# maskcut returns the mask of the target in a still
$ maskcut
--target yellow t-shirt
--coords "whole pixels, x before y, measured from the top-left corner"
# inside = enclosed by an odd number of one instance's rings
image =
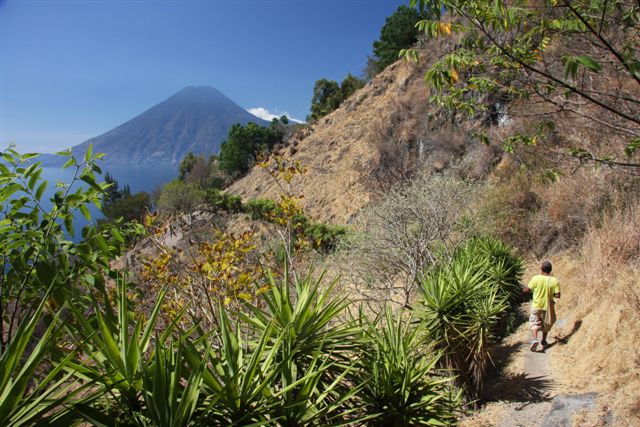
[[[533,300],[532,307],[536,309],[543,310],[547,310],[547,303],[549,299],[549,296],[560,292],[560,285],[557,279],[553,276],[535,275],[526,286],[533,291]]]

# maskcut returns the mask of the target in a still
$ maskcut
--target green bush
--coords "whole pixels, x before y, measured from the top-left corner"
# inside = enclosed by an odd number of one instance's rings
[[[252,220],[265,220],[269,221],[273,216],[277,214],[278,210],[277,203],[270,199],[251,199],[243,204],[243,211],[248,214],[249,214]]]
[[[176,180],[165,185],[162,189],[157,203],[159,211],[163,214],[170,215],[178,213],[190,213],[199,205],[205,201],[205,192],[196,183],[186,183]]]
[[[0,320],[2,327],[0,338],[0,425],[73,425],[80,416],[72,410],[71,403],[85,403],[98,397],[80,380],[74,380],[71,362],[83,349],[80,345],[71,345],[61,330],[73,322],[68,309],[74,307],[83,312],[87,306],[86,293],[88,289],[105,291],[105,283],[112,274],[111,262],[123,252],[126,237],[140,231],[140,227],[117,228],[107,224],[99,230],[93,225],[84,226],[81,236],[75,236],[74,217],[78,212],[90,220],[89,204],[98,205],[104,199],[108,184],[97,182],[96,175],[101,172],[96,162],[102,155],[93,155],[90,147],[83,159],[76,159],[68,153],[61,153],[68,158],[63,168],[75,170],[71,183],[58,183],[48,205],[43,198],[49,183],[40,178],[43,170],[38,162],[33,162],[36,154],[21,155],[10,147],[0,152],[0,248],[1,269],[0,288]],[[69,238],[78,237],[78,242]]]
[[[340,226],[334,226],[322,223],[313,223],[307,222],[304,228],[304,235],[312,244],[315,249],[325,253],[333,251],[336,247],[340,238],[345,235],[347,231],[346,227]]]
[[[243,208],[241,197],[226,193],[217,189],[213,189],[208,191],[206,197],[206,201],[211,207],[225,211],[234,213],[241,212]]]
[[[498,339],[500,322],[510,311],[511,303],[516,297],[523,271],[521,260],[511,255],[506,246],[494,240],[477,238],[471,240],[463,247],[455,253],[451,262],[439,264],[424,274],[420,280],[421,301],[420,312],[425,324],[426,338],[444,353],[441,362],[442,366],[451,370],[457,376],[456,381],[464,390],[467,397],[473,399],[477,398],[482,388],[487,367],[490,361],[489,348]]]
[[[366,425],[379,426],[408,426],[451,425],[455,424],[455,413],[460,404],[460,397],[451,386],[453,378],[435,368],[441,354],[428,350],[421,342],[422,324],[413,325],[411,319],[403,320],[401,315],[394,316],[388,306],[383,315],[373,322],[366,321],[361,325],[365,339],[361,358],[356,362],[358,367],[355,382],[363,387],[359,394],[366,414],[372,417]]]
[[[268,273],[257,285],[263,300],[239,313],[219,305],[218,326],[206,331],[193,319],[183,319],[186,309],[165,305],[166,286],[159,290],[150,308],[135,303],[138,291],[127,273],[113,270],[111,261],[122,253],[125,236],[109,224],[99,231],[92,226],[83,229],[83,239],[78,245],[65,239],[64,229],[73,230],[73,211],[87,212],[86,203],[100,201],[105,187],[95,182],[90,153],[84,165],[71,161],[89,187],[71,191],[67,186],[52,198],[52,212],[42,211],[39,202],[46,184],[39,182],[39,165],[23,167],[26,159],[10,151],[2,153],[11,166],[0,165],[0,201],[7,216],[0,221],[0,250],[5,261],[2,280],[3,314],[21,308],[0,346],[0,416],[1,425],[76,425],[81,422],[97,425],[308,425],[337,425],[371,423],[375,425],[444,425],[453,423],[457,397],[450,387],[450,379],[434,370],[437,357],[418,344],[422,329],[388,313],[385,323],[351,319],[347,312],[348,300],[343,296],[335,297],[337,282],[328,283],[310,272],[304,277]],[[320,241],[339,234],[338,229],[300,219]],[[274,202],[263,200],[252,203],[256,212],[263,216],[277,208]],[[218,194],[214,195],[224,206],[238,206],[239,198]],[[40,335],[33,332],[42,320],[49,324]],[[174,192],[190,184],[178,182],[168,186]]]

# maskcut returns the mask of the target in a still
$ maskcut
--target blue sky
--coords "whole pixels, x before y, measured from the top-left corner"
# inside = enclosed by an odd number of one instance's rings
[[[9,142],[15,142],[21,151],[52,152],[75,145],[125,122],[188,85],[209,85],[217,88],[245,109],[260,108],[279,115],[285,113],[302,120],[308,113],[314,81],[322,77],[339,81],[349,73],[360,74],[386,17],[409,0],[334,0],[164,1],[5,1],[0,2],[0,143],[4,149]]]

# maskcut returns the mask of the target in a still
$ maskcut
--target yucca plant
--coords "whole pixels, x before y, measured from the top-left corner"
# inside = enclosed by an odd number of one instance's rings
[[[271,329],[271,338],[267,344],[272,347],[277,339],[276,359],[278,373],[274,386],[275,393],[281,398],[280,403],[275,409],[275,416],[282,417],[284,425],[304,425],[313,422],[318,424],[329,425],[345,418],[353,409],[350,401],[356,390],[345,381],[350,369],[350,359],[357,351],[359,331],[355,324],[348,320],[345,312],[348,302],[345,298],[335,298],[331,296],[337,281],[324,284],[324,273],[314,279],[311,268],[303,278],[295,278],[290,286],[287,267],[278,282],[271,272],[266,273],[270,289],[264,296],[265,310],[252,306],[249,314],[241,317],[257,334],[263,334],[268,325]],[[335,414],[343,414],[335,419]]]
[[[451,369],[457,377],[456,381],[464,390],[467,397],[473,399],[477,397],[482,387],[484,376],[490,359],[489,348],[495,341],[494,332],[500,316],[508,309],[507,300],[508,296],[501,290],[492,273],[491,263],[485,254],[461,250],[449,264],[441,265],[422,277],[420,281],[421,301],[419,313],[424,321],[426,339],[443,352],[441,366]]]
[[[291,358],[286,359],[278,365],[279,376],[274,377],[272,384],[273,394],[277,399],[277,403],[271,407],[272,416],[280,426],[308,426],[312,425],[333,426],[351,424],[362,419],[355,417],[354,412],[358,409],[352,401],[361,388],[360,386],[345,387],[353,367],[340,367],[341,374],[329,382],[324,381],[327,372],[336,368],[331,354],[324,354],[318,350],[309,364],[304,370],[299,370]],[[281,380],[286,377],[291,377],[291,382],[287,384]]]
[[[241,426],[248,425],[265,425],[274,423],[270,415],[271,408],[277,401],[269,386],[277,372],[275,357],[278,346],[278,340],[268,349],[266,345],[271,336],[271,328],[268,324],[255,343],[243,338],[238,323],[234,326],[222,306],[219,310],[219,330],[217,335],[206,334],[193,341],[186,340],[182,342],[187,348],[185,359],[192,370],[203,366],[202,377],[202,393],[207,396],[206,407],[199,419],[200,424],[209,425]]]
[[[289,345],[294,351],[293,357],[298,365],[302,366],[310,361],[314,353],[319,349],[325,352],[331,352],[335,358],[340,358],[344,361],[348,353],[354,349],[353,338],[358,332],[354,324],[345,320],[345,310],[348,305],[346,297],[332,297],[332,293],[337,283],[337,279],[324,284],[324,272],[315,279],[311,268],[303,278],[294,278],[292,285],[286,265],[283,274],[278,281],[271,271],[266,271],[269,291],[262,295],[267,308],[263,309],[250,305],[250,315],[242,315],[242,320],[255,330],[263,331],[270,323],[273,327],[271,334],[275,338],[288,329],[289,333],[284,339],[289,339]]]
[[[102,305],[96,298],[92,298],[94,314],[88,318],[78,307],[72,307],[75,322],[68,328],[69,335],[79,343],[85,343],[86,359],[71,362],[68,367],[78,379],[94,382],[101,388],[104,398],[98,402],[99,408],[87,405],[77,405],[76,409],[82,413],[85,418],[94,423],[110,423],[117,419],[132,422],[141,414],[144,406],[143,393],[145,375],[154,361],[156,348],[162,345],[172,333],[175,323],[168,325],[158,339],[154,346],[152,340],[157,325],[156,323],[166,291],[161,291],[146,321],[143,314],[136,314],[130,309],[127,293],[128,286],[125,276],[117,278],[116,300],[114,305],[107,297]]]
[[[460,394],[452,388],[452,378],[435,369],[441,355],[422,345],[421,336],[422,328],[421,324],[413,325],[411,319],[403,321],[401,316],[394,317],[388,306],[381,317],[372,322],[362,317],[362,326],[367,338],[367,342],[357,363],[356,380],[363,387],[358,394],[368,425],[377,426],[439,426],[455,424],[455,412],[459,405]]]
[[[200,406],[201,396],[202,376],[204,368],[204,362],[190,370],[184,360],[186,349],[181,344],[173,345],[170,341],[163,345],[156,348],[154,360],[144,376],[142,389],[145,405],[144,416],[149,420],[151,425],[162,427],[180,427],[190,425],[195,412]],[[156,337],[156,342],[161,342],[160,337]]]
[[[53,423],[57,420],[65,419],[70,422],[73,418],[65,405],[81,388],[70,380],[71,374],[65,374],[64,370],[75,353],[74,351],[57,361],[50,356],[56,354],[55,343],[59,335],[61,310],[48,321],[48,325],[42,334],[35,334],[36,326],[44,321],[42,315],[45,305],[44,299],[30,316],[20,324],[9,342],[0,355],[0,426],[27,426],[48,423]],[[29,349],[29,343],[34,343],[33,348]],[[45,373],[40,373],[40,369],[47,369]]]
[[[510,248],[504,243],[499,240],[491,238],[484,237],[482,238],[472,238],[460,251],[469,255],[480,255],[488,264],[488,273],[492,283],[497,286],[499,294],[507,296],[509,303],[516,303],[520,301],[522,295],[521,288],[521,281],[524,270],[523,260],[513,254]]]

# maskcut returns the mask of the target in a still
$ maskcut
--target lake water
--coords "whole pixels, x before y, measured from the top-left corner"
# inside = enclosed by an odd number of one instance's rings
[[[102,168],[104,173],[109,172],[118,182],[120,190],[126,185],[129,185],[132,193],[143,191],[151,193],[156,189],[176,178],[178,174],[177,166],[173,167],[163,166],[154,167],[140,166],[117,167],[111,166],[107,168]],[[43,169],[41,178],[48,181],[49,183],[42,199],[42,204],[44,209],[50,209],[51,203],[49,200],[54,194],[56,190],[55,184],[59,181],[67,183],[71,182],[75,173],[74,168],[69,168],[64,170],[60,167],[47,167]],[[79,211],[75,216],[74,226],[75,236],[74,240],[79,240],[81,233],[81,229],[89,223]],[[94,221],[103,217],[102,213],[94,206],[90,206],[90,212]],[[104,176],[98,176],[98,182],[104,182]],[[87,185],[81,182],[77,185]]]

